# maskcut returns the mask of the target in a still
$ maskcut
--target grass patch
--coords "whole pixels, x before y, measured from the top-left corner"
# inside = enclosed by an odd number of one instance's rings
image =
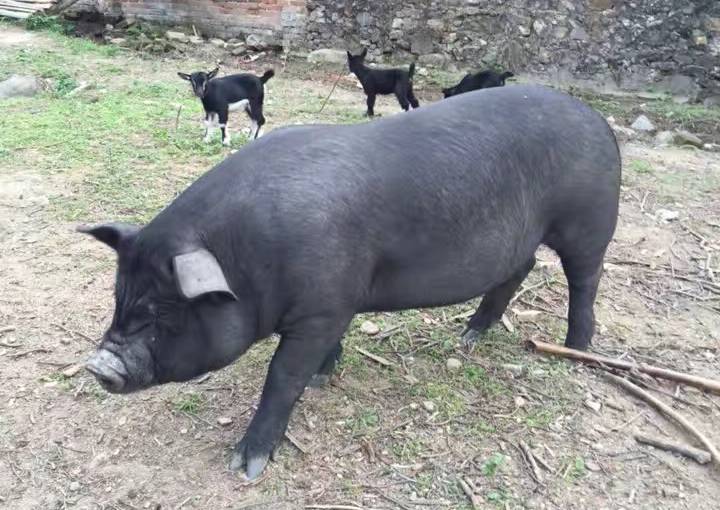
[[[484,476],[490,477],[494,477],[498,471],[507,460],[506,456],[500,453],[495,453],[490,457],[483,463],[481,467],[481,471]]]
[[[180,396],[173,401],[173,409],[178,412],[185,413],[191,415],[197,415],[201,410],[204,405],[205,401],[202,395],[197,393],[188,393]]]
[[[648,161],[642,160],[631,160],[627,166],[630,170],[640,174],[651,174],[655,171],[652,166]]]

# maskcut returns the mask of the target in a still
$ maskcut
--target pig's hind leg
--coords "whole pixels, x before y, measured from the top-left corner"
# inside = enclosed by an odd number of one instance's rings
[[[317,373],[313,375],[309,385],[311,387],[321,387],[329,383],[331,376],[335,370],[337,363],[341,360],[343,348],[341,342],[338,342],[337,347],[328,355]]]
[[[515,292],[520,286],[534,266],[536,261],[534,255],[526,264],[509,279],[491,290],[485,294],[479,307],[469,321],[467,326],[462,336],[462,343],[467,347],[471,347],[479,338],[482,334],[501,318]]]
[[[339,342],[351,319],[353,314],[349,313],[332,313],[308,317],[298,321],[282,333],[282,339],[272,359],[258,408],[243,438],[235,447],[229,469],[240,470],[244,468],[248,479],[255,479],[263,472],[267,464],[283,437],[293,408],[313,376],[327,366],[328,357],[336,355]]]

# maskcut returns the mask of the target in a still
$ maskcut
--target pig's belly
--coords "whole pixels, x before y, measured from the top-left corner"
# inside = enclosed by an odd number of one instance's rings
[[[519,269],[520,263],[506,259],[504,264],[497,261],[493,263],[482,259],[468,263],[427,264],[423,263],[394,264],[390,267],[379,267],[374,276],[367,302],[361,311],[387,311],[448,305],[463,302],[482,295],[508,279]]]

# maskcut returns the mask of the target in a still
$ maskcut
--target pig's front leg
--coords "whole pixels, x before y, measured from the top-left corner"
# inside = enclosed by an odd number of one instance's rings
[[[241,441],[235,446],[229,469],[236,470],[245,469],[247,478],[252,480],[261,474],[283,437],[293,408],[314,374],[318,372],[326,359],[336,348],[352,316],[350,313],[339,316],[306,319],[294,325],[292,330],[285,332],[271,362],[258,409]]]

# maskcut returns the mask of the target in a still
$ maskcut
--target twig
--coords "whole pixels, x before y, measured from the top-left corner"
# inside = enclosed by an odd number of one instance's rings
[[[478,496],[476,495],[471,487],[463,478],[459,477],[458,481],[463,491],[469,499],[474,510],[481,510],[482,502]]]
[[[323,110],[330,98],[343,75],[342,74],[338,74],[338,76],[334,83],[332,88],[327,96],[324,101],[318,113],[322,113]]]
[[[542,484],[542,478],[540,470],[537,464],[533,453],[529,446],[523,440],[519,440],[519,445],[526,458],[532,469],[533,476],[535,480],[538,484]]]
[[[681,415],[665,404],[636,385],[621,377],[605,372],[604,375],[607,379],[619,385],[638,398],[650,404],[670,418],[671,418],[683,427],[689,433],[697,439],[706,449],[712,457],[712,460],[718,465],[720,465],[720,454],[713,444],[687,420]]]
[[[529,291],[545,285],[550,285],[552,282],[552,280],[548,281],[549,280],[544,280],[536,284],[526,287],[522,288],[518,293],[514,295],[510,301],[508,306],[513,304],[515,301],[519,300],[521,296],[522,296]]]
[[[36,348],[38,349],[33,349],[25,351],[20,352],[10,355],[10,357],[14,359],[18,359],[31,354],[38,353],[48,353],[53,352],[49,350],[44,348]]]
[[[17,330],[15,326],[6,326],[1,328],[0,329],[0,335]]]
[[[59,323],[50,323],[54,326],[69,334],[81,337],[89,342],[94,345],[97,345],[97,341],[89,336],[83,333],[69,328]]]
[[[673,443],[660,439],[647,436],[640,434],[635,434],[635,440],[640,443],[650,445],[663,450],[677,453],[690,458],[701,464],[706,464],[710,462],[712,456],[707,451],[694,448],[694,447]]]
[[[297,448],[303,455],[306,455],[308,452],[307,448],[304,446],[302,444],[298,439],[293,436],[290,432],[286,431],[285,436],[291,444]]]
[[[22,346],[21,344],[13,344],[2,342],[0,342],[0,347],[13,348],[18,348]]]
[[[180,116],[183,106],[183,104],[179,104],[176,117],[175,124],[175,131],[177,131],[179,126],[179,122]]]
[[[387,367],[394,366],[394,363],[382,357],[369,352],[355,345],[355,349],[360,353],[378,363],[382,365]]]
[[[634,422],[639,418],[644,416],[644,412],[641,412],[636,415],[630,419],[618,426],[612,428],[611,430],[614,431],[618,431],[628,426]]]
[[[600,366],[605,365],[613,368],[625,370],[634,370],[660,378],[683,383],[716,393],[720,394],[720,381],[705,378],[654,366],[623,361],[591,353],[568,348],[558,345],[535,340],[531,340],[527,343],[536,351],[563,357],[586,363],[596,364]]]
[[[331,504],[329,505],[306,505],[304,508],[307,510],[366,510],[363,508],[358,506],[350,505],[337,505]]]

